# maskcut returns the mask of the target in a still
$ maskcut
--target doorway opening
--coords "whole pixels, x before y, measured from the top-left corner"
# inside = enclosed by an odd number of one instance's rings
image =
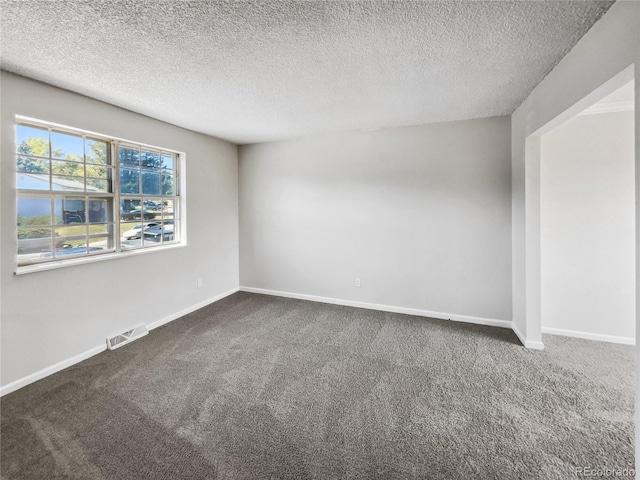
[[[542,333],[631,345],[635,345],[635,187],[634,81],[629,82],[567,121],[541,136],[540,147],[541,326]]]
[[[543,140],[544,136],[579,116],[584,112],[598,104],[634,80],[634,64],[625,69],[558,116],[554,119],[527,137],[525,142],[526,192],[525,220],[526,224],[526,275],[527,279],[526,298],[526,340],[537,348],[544,348],[542,341],[542,235],[541,224],[541,171]],[[634,255],[627,261],[635,267]]]

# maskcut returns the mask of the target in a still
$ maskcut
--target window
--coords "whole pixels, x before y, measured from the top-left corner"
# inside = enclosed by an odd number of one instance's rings
[[[141,249],[146,249],[180,242],[179,221],[179,155],[175,152],[42,123],[19,120],[16,127],[17,207],[17,219],[18,267],[34,264]]]

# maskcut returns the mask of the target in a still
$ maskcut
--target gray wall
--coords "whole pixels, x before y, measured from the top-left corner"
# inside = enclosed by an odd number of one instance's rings
[[[1,222],[2,226],[0,255],[2,386],[104,344],[106,337],[132,325],[158,321],[238,286],[237,147],[229,143],[198,134],[75,94],[7,73],[1,72]],[[16,244],[15,235],[15,162],[14,119],[17,114],[186,152],[186,169],[188,224],[188,247],[22,275],[14,277]],[[203,278],[203,288],[196,288],[196,278]]]
[[[640,36],[638,29],[640,22],[640,1],[617,1],[607,12],[583,37],[512,114],[512,127],[513,289],[513,325],[526,342],[541,342],[540,293],[541,278],[540,266],[539,191],[539,178],[540,162],[533,151],[531,157],[526,154],[527,138],[571,110],[576,106],[585,108],[600,100],[614,90],[596,96],[597,90],[627,68],[633,68],[636,81],[635,110],[636,128],[640,123]],[[636,299],[639,293],[640,283],[640,244],[637,240],[640,230],[640,189],[636,188]],[[636,129],[635,142],[635,178],[636,186],[640,184],[640,137]],[[636,380],[635,425],[640,426],[640,381]],[[636,450],[636,471],[640,466],[640,428],[636,428],[635,440]],[[636,358],[640,358],[640,329],[636,328]],[[636,326],[640,317],[640,302],[636,302]],[[636,361],[636,379],[640,379],[640,361]],[[629,79],[621,79],[620,87]]]
[[[513,289],[513,317],[514,327],[527,342],[542,345],[540,301],[540,236],[539,211],[540,164],[534,136],[544,130],[567,120],[573,115],[602,99],[614,90],[598,92],[603,85],[635,63],[636,79],[640,70],[640,36],[638,32],[640,21],[640,2],[617,1],[583,37],[512,114],[512,127]],[[637,107],[640,100],[637,94],[640,82],[636,82],[636,116],[640,115]],[[618,88],[630,79],[623,77]],[[636,163],[639,153],[636,149]],[[636,445],[640,450],[640,440]],[[637,431],[640,439],[640,427]]]
[[[495,118],[366,132],[332,135],[239,147],[240,201],[240,286],[493,319],[511,320],[511,208],[510,121],[508,117]],[[361,277],[362,287],[354,288],[354,277]]]
[[[543,331],[581,337],[635,343],[635,194],[634,164],[634,111],[577,116],[541,137],[541,307]]]

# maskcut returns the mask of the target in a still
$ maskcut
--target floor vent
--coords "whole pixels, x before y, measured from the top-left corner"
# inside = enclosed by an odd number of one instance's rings
[[[107,338],[107,345],[110,350],[113,350],[129,343],[148,334],[147,326],[142,325],[112,337]]]

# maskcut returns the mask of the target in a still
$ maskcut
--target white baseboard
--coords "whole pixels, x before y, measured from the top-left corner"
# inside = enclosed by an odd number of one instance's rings
[[[107,350],[106,341],[102,341],[100,345],[92,348],[84,352],[45,368],[41,370],[0,387],[0,397],[10,393],[80,362],[100,353]],[[213,297],[168,316],[147,325],[148,330],[152,330],[192,312],[217,301],[239,291],[238,287]]]
[[[512,328],[512,322],[507,320],[495,319],[455,314],[444,313],[418,309],[355,301],[288,292],[241,286],[240,291],[312,301],[316,302],[340,305],[403,314],[470,323],[497,327],[506,328]]]
[[[29,375],[21,378],[4,386],[0,387],[0,397],[10,393],[30,384],[64,369],[100,353],[107,349],[106,342],[103,342],[102,344],[77,355],[67,359]]]
[[[544,350],[544,343],[540,341],[531,341],[526,339],[526,338],[518,328],[514,321],[512,328],[514,332],[523,345],[527,348],[535,350]]]
[[[631,337],[627,337],[615,336],[585,332],[561,329],[550,327],[542,327],[542,333],[584,339],[598,341],[635,346],[636,344],[635,338]]]
[[[147,324],[147,328],[151,330],[155,329],[163,325],[188,314],[222,299],[239,291],[239,288],[235,288],[210,298],[199,303],[191,306],[167,316],[157,321]]]

